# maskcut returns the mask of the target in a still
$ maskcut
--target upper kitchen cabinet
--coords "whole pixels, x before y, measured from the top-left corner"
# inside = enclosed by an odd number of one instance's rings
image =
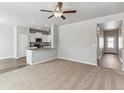
[[[50,27],[48,32],[48,30],[44,31],[46,30],[42,30],[32,29],[31,27],[30,32],[30,47],[37,47],[38,45],[38,48],[49,48],[54,49],[52,48],[57,48],[58,40],[58,30],[57,26],[53,25],[50,26],[52,27]]]

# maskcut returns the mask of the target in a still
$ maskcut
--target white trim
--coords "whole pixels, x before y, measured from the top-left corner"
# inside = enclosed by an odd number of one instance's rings
[[[26,64],[32,65],[36,65],[37,64],[46,62],[56,59],[56,56],[55,58],[51,58],[44,60],[36,62],[28,63]]]
[[[12,58],[18,59],[21,57],[14,57]]]
[[[69,58],[58,57],[56,58],[67,60],[77,62],[86,64],[93,65],[97,66],[97,63],[95,64],[92,63],[87,61],[81,61]]]
[[[9,57],[4,57],[0,58],[0,60],[2,60],[11,58],[18,59],[23,57],[15,57],[11,56]],[[25,57],[27,56],[22,56]]]
[[[120,56],[119,57],[119,58],[122,64],[122,60]]]
[[[12,56],[8,57],[4,57],[0,58],[0,60],[12,58],[15,58]]]
[[[41,63],[50,61],[56,59],[56,58],[61,59],[67,60],[71,61],[76,62],[87,64],[97,66],[97,64],[94,64],[90,62],[86,61],[81,61],[68,58],[59,57],[55,57],[53,58],[52,58],[45,60],[40,61],[32,63],[27,63],[30,65],[35,65]]]
[[[19,57],[12,57],[16,59],[22,58],[27,56],[21,56]]]
[[[102,54],[99,58],[100,61],[103,56]]]
[[[122,63],[122,71],[124,71],[124,68]]]

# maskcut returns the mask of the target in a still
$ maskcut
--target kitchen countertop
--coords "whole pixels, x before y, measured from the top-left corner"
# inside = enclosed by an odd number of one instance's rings
[[[41,50],[52,49],[50,48],[40,48],[34,47],[30,47],[26,50]]]

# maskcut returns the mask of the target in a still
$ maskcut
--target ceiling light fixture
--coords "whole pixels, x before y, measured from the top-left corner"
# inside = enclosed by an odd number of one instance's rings
[[[62,9],[57,6],[56,7],[54,13],[55,17],[61,17],[63,14]]]
[[[62,16],[62,12],[54,12],[55,17],[61,17]]]
[[[49,19],[55,16],[56,17],[60,17],[64,20],[67,18],[62,14],[64,14],[76,13],[76,10],[70,10],[64,11],[63,8],[63,3],[62,2],[58,2],[58,3],[54,9],[53,11],[49,10],[45,10],[43,9],[39,11],[45,12],[49,12],[54,13],[52,15],[47,18]]]

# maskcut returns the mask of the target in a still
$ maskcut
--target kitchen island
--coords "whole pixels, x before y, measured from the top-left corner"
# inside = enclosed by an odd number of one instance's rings
[[[57,49],[45,48],[30,48],[26,50],[26,59],[27,63],[31,65],[40,63],[49,61],[50,60],[55,59],[57,56]]]

